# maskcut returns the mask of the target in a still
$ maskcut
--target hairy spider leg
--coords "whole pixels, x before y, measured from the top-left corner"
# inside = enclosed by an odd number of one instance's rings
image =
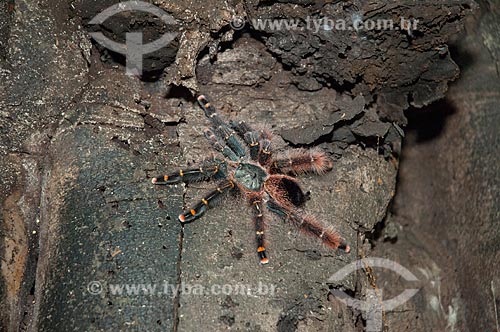
[[[278,157],[271,162],[271,167],[274,172],[300,174],[310,172],[319,174],[323,174],[327,171],[331,170],[334,164],[324,151],[315,149],[311,150],[299,149],[289,150],[286,155]]]
[[[268,263],[269,261],[266,254],[265,237],[265,223],[263,207],[262,198],[262,194],[259,194],[255,197],[250,198],[250,204],[253,209],[253,219],[256,235],[257,253],[261,264],[263,265]]]
[[[242,145],[239,141],[236,135],[236,132],[229,127],[229,126],[225,124],[222,124],[215,128],[218,135],[235,153],[240,158],[245,156],[245,151]]]
[[[273,199],[271,199],[267,204],[268,209],[284,219],[288,220],[301,231],[311,236],[318,238],[327,246],[333,249],[341,249],[348,253],[350,252],[350,248],[336,232],[328,228],[327,228],[317,221],[315,217],[311,215],[302,213],[302,212],[286,204],[282,204]]]
[[[236,131],[244,140],[250,148],[250,155],[252,160],[257,161],[262,165],[265,166],[268,164],[271,159],[272,154],[271,145],[271,140],[272,136],[270,132],[266,130],[254,130],[248,125],[242,121],[238,123],[231,122],[230,124]]]
[[[182,182],[186,183],[197,182],[214,179],[215,178],[221,178],[225,177],[226,173],[225,174],[227,165],[223,160],[213,159],[202,163],[196,167],[185,169],[180,169],[179,171],[170,173],[167,175],[152,178],[152,183],[158,185],[167,185],[174,184]]]
[[[210,143],[213,147],[216,150],[222,153],[225,157],[230,159],[233,161],[239,161],[239,157],[235,154],[233,150],[226,145],[221,144],[221,143],[214,133],[211,129],[206,128],[204,131],[204,134],[206,138]]]
[[[260,133],[257,131],[250,131],[252,132],[248,132],[244,135],[244,139],[248,146],[249,146],[251,159],[255,161],[258,161],[260,148],[260,143],[259,139]]]
[[[232,127],[245,142],[249,148],[250,152],[250,156],[253,161],[259,161],[260,142],[260,138],[261,134],[259,131],[255,130],[243,121],[237,122],[239,123],[230,122],[231,127]]]
[[[234,129],[236,131],[240,138],[244,139],[245,134],[248,132],[254,131],[254,129],[244,121],[235,122],[231,120],[229,123],[230,127]]]
[[[205,96],[201,95],[197,98],[199,104],[204,111],[206,116],[210,120],[213,129],[218,138],[224,141],[227,146],[240,158],[245,156],[245,151],[242,145],[238,140],[236,136],[236,132],[225,123],[222,119],[217,113],[215,108],[211,104]]]
[[[271,148],[271,140],[267,138],[265,138],[261,140],[259,146],[260,144],[259,156],[258,160],[261,165],[266,166],[270,162],[272,153]]]
[[[201,217],[207,210],[216,206],[220,198],[226,194],[231,190],[235,188],[235,184],[230,180],[225,180],[220,183],[216,189],[212,191],[207,194],[194,206],[188,210],[178,216],[181,223],[188,223],[193,221]]]
[[[272,157],[271,142],[272,135],[269,130],[263,129],[265,130],[259,130],[258,133],[258,156],[257,158],[259,163],[263,166],[267,166]]]

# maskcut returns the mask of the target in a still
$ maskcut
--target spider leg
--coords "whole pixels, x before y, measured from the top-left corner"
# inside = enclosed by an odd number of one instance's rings
[[[257,161],[259,156],[260,146],[259,138],[260,134],[258,131],[251,131],[249,132],[248,132],[244,135],[244,139],[248,146],[249,146],[250,152],[250,156],[252,160]]]
[[[266,190],[270,196],[278,200],[281,199],[282,204],[292,204],[296,207],[301,207],[305,203],[308,198],[308,194],[304,193],[301,187],[296,179],[290,176],[282,174],[272,174],[265,182]]]
[[[204,196],[200,201],[191,208],[183,213],[178,217],[181,223],[188,223],[193,221],[201,217],[207,210],[216,206],[218,201],[222,196],[226,194],[231,190],[235,188],[235,184],[230,180],[225,180],[220,183],[216,189],[211,191]]]
[[[327,246],[333,249],[343,249],[346,253],[350,252],[350,248],[335,231],[327,228],[317,221],[315,217],[311,215],[302,213],[302,212],[288,204],[283,204],[273,199],[267,203],[267,207],[282,218],[288,220],[301,231],[311,236],[318,238]]]
[[[199,104],[204,111],[207,118],[209,119],[216,134],[221,139],[225,142],[229,149],[231,149],[235,155],[239,158],[245,156],[245,151],[243,147],[236,137],[236,132],[227,124],[223,121],[217,113],[215,109],[207,99],[205,96],[201,95],[197,99]]]
[[[221,160],[213,159],[202,163],[196,167],[185,169],[180,169],[179,171],[170,173],[166,175],[161,176],[152,178],[152,183],[158,185],[167,185],[174,184],[182,182],[186,183],[197,182],[203,181],[225,176],[226,168],[226,163]]]
[[[265,138],[261,140],[259,146],[260,144],[259,156],[258,160],[261,165],[265,166],[270,162],[272,153],[271,150],[271,140],[267,138]]]
[[[255,130],[243,121],[236,123],[231,120],[230,125],[238,134],[245,142],[249,148],[250,152],[250,156],[253,161],[258,161],[260,146],[260,141],[259,143],[261,133],[259,131]]]
[[[271,159],[271,134],[267,130],[263,130],[259,131],[253,129],[243,121],[237,123],[233,122],[230,123],[231,127],[235,129],[239,136],[243,138],[250,150],[250,155],[252,160],[257,161],[262,165],[265,166],[268,164]]]
[[[261,264],[263,265],[268,263],[269,261],[266,254],[265,243],[265,225],[266,227],[263,210],[262,194],[260,194],[255,197],[250,198],[249,202],[253,209],[253,220],[255,228],[256,235],[257,253]]]
[[[275,172],[299,174],[310,172],[320,174],[322,174],[332,169],[333,163],[323,150],[317,149],[308,150],[302,149],[295,149],[287,152],[287,154],[272,160],[272,168]]]

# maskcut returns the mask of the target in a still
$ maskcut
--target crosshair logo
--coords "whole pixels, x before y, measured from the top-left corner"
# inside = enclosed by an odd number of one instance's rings
[[[401,294],[389,300],[382,301],[382,290],[377,291],[371,290],[367,292],[365,301],[353,298],[344,292],[339,290],[332,290],[331,293],[339,300],[346,305],[358,310],[366,312],[367,316],[366,329],[367,332],[375,332],[382,331],[382,312],[391,311],[410,300],[420,289],[405,289]],[[394,271],[404,279],[413,282],[418,281],[418,278],[407,269],[394,261],[382,258],[366,258],[354,262],[344,267],[328,279],[329,282],[338,282],[342,280],[350,274],[358,270],[365,269],[367,266],[383,268]]]
[[[112,51],[126,55],[126,67],[127,75],[142,75],[143,63],[143,55],[151,53],[169,44],[177,36],[177,32],[167,32],[160,38],[147,44],[143,44],[143,34],[140,32],[130,32],[126,33],[126,44],[121,44],[109,39],[102,32],[92,32],[90,34],[94,40]],[[148,3],[140,1],[129,1],[119,3],[107,8],[92,19],[89,23],[93,25],[97,24],[101,24],[109,18],[122,12],[129,11],[140,11],[152,14],[160,18],[166,25],[175,25],[177,22],[173,17],[158,7]]]

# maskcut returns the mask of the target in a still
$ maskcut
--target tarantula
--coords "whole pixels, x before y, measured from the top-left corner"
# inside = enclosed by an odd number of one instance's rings
[[[202,198],[198,203],[177,217],[183,225],[199,218],[209,209],[213,207],[228,193],[241,193],[253,211],[253,219],[256,235],[257,252],[261,265],[269,262],[266,254],[265,239],[266,218],[264,208],[289,221],[302,231],[321,240],[326,245],[334,249],[339,248],[349,253],[350,248],[336,232],[320,224],[314,217],[301,209],[307,198],[294,177],[290,176],[309,172],[321,174],[332,169],[332,162],[323,151],[316,149],[311,150],[299,149],[288,150],[283,155],[273,156],[271,146],[271,133],[266,130],[254,130],[244,122],[224,122],[205,96],[201,95],[196,99],[211,123],[211,129],[205,129],[204,134],[214,149],[226,158],[213,157],[204,161],[196,167],[185,169],[152,179],[154,185],[168,185],[182,182],[187,183],[208,180],[219,180],[218,186]],[[240,140],[247,144],[246,149]]]

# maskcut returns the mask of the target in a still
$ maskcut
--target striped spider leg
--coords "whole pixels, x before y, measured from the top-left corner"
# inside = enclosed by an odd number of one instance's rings
[[[215,158],[213,159],[204,161],[199,166],[186,169],[181,169],[163,176],[152,178],[152,183],[156,185],[168,185],[180,183],[190,183],[218,179],[222,179],[226,178],[227,166],[227,162]],[[221,198],[231,190],[235,188],[234,182],[227,180],[223,180],[218,185],[216,189],[209,192],[194,206],[179,216],[179,220],[183,223],[191,222],[201,217],[208,209],[217,205]]]

